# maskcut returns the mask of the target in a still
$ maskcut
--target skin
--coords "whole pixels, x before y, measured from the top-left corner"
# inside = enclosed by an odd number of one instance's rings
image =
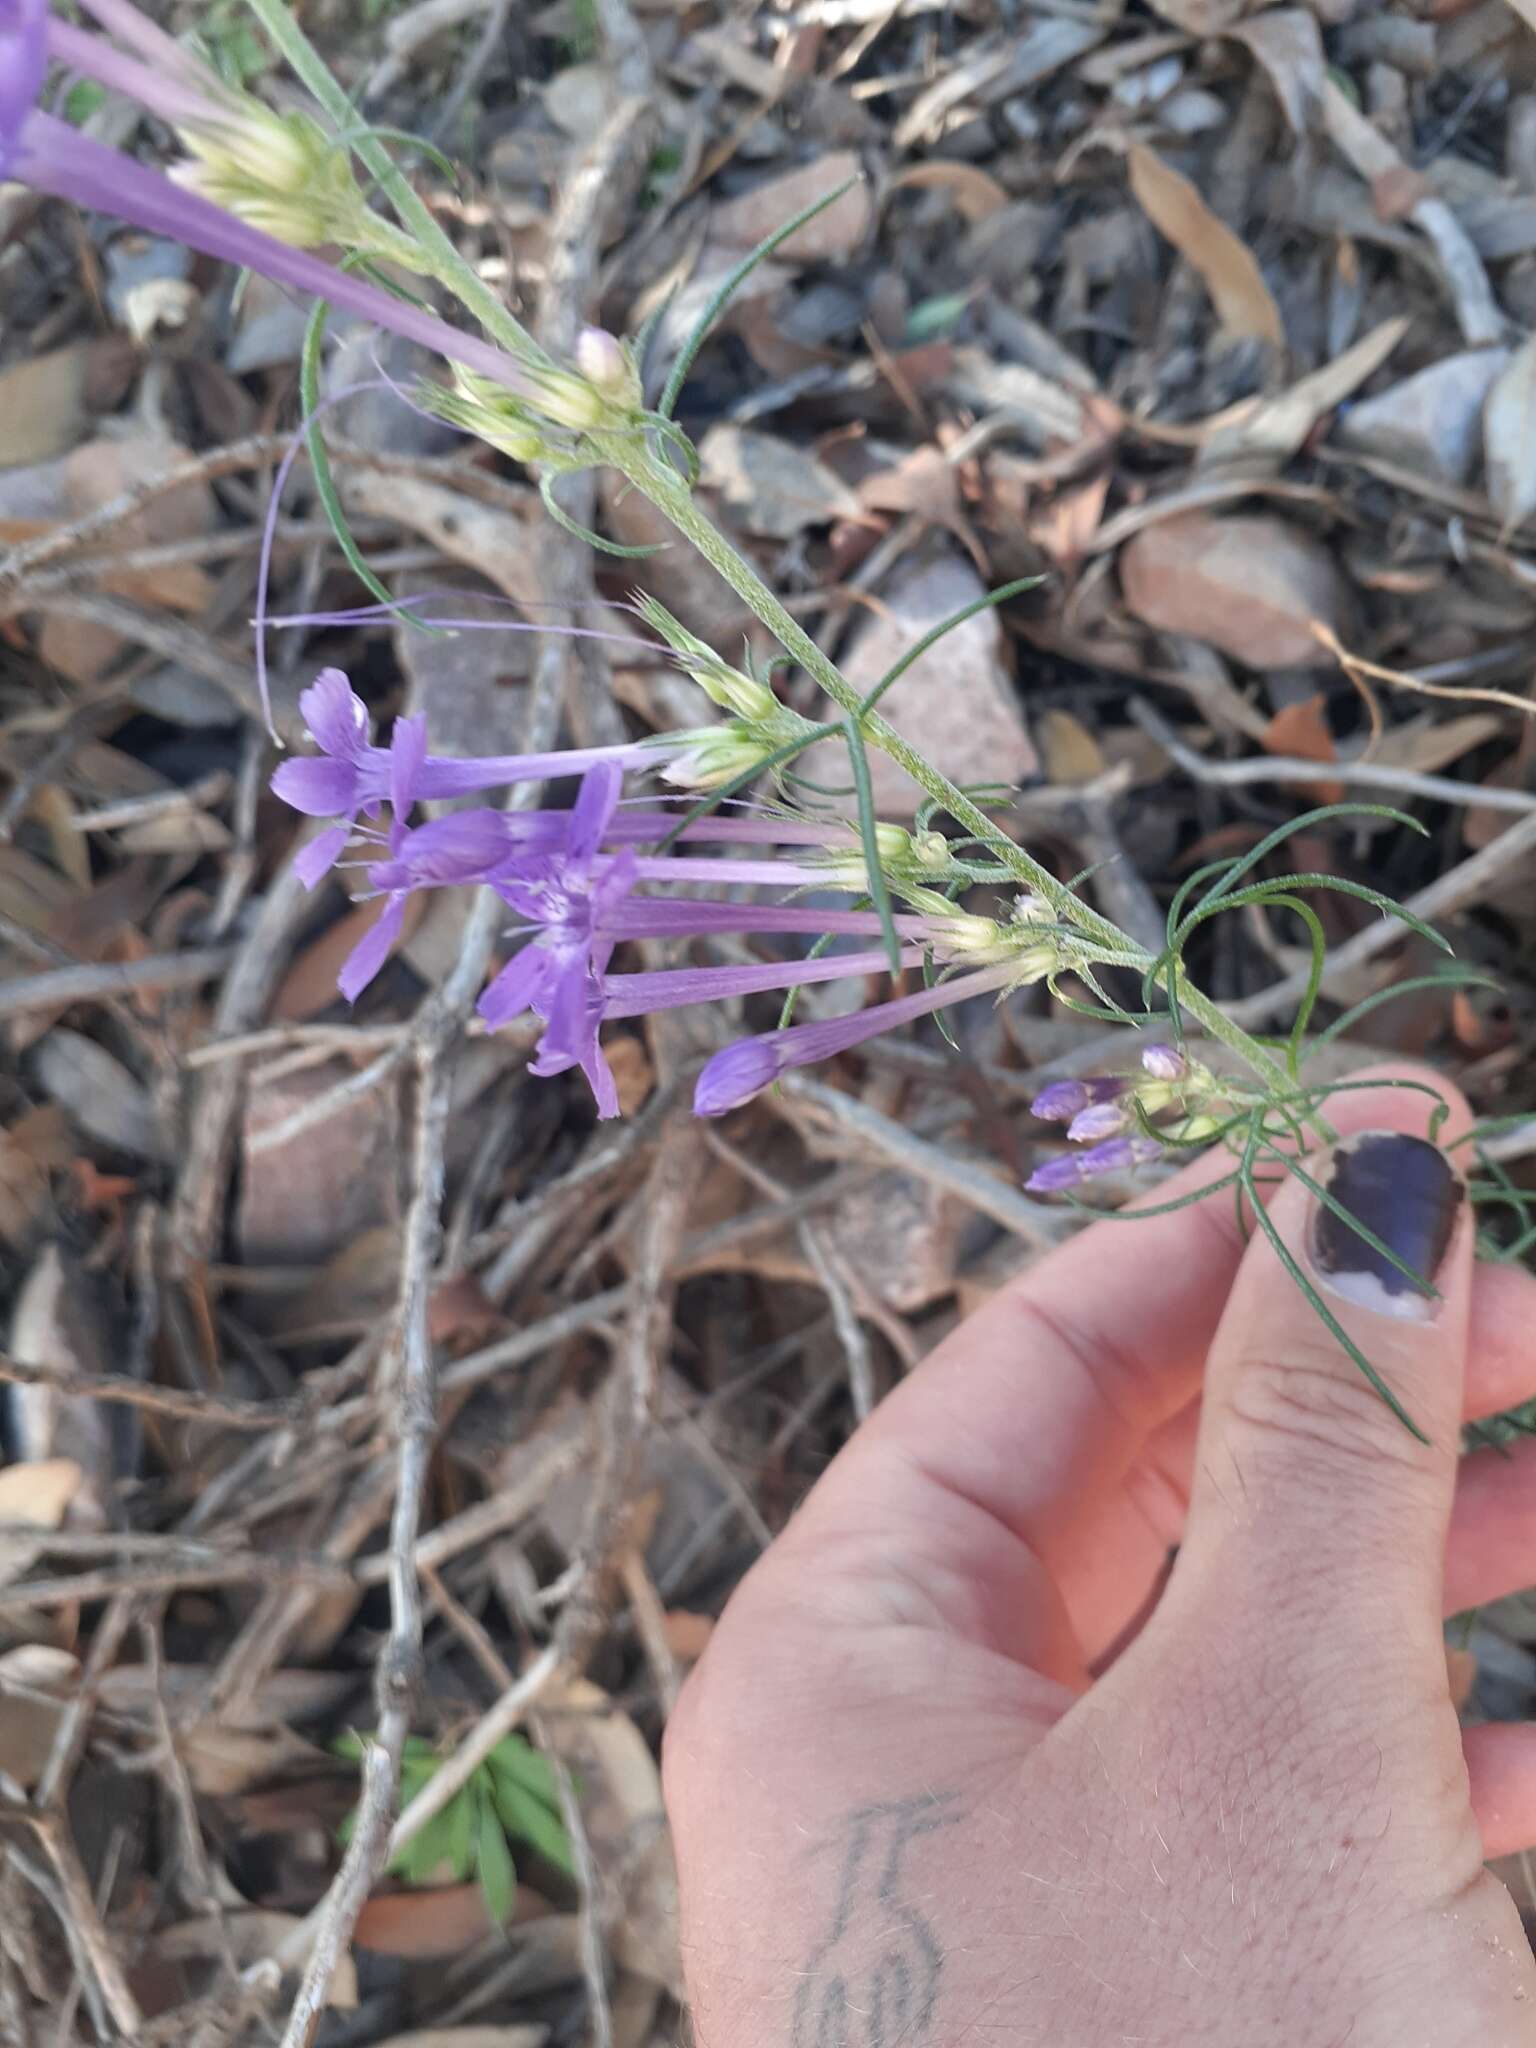
[[[1335,1298],[1329,1302],[1432,1441],[1418,1444],[1369,1389],[1258,1234],[1245,1250],[1226,1197],[1162,1218],[1094,1226],[989,1302],[927,1360],[858,1432],[732,1600],[670,1723],[664,1765],[682,1889],[683,1948],[700,2048],[875,2048],[990,2041],[1039,2048],[1534,2048],[1536,1969],[1513,1902],[1482,1862],[1536,1841],[1536,1728],[1459,1728],[1449,1695],[1441,1615],[1536,1580],[1536,1445],[1457,1460],[1460,1422],[1536,1395],[1536,1281],[1509,1268],[1474,1268],[1465,1203],[1428,1322],[1399,1321]],[[1334,1099],[1335,1123],[1425,1134],[1424,1096],[1379,1091]],[[1287,1180],[1269,1213],[1304,1265],[1310,1197]],[[1454,1109],[1442,1141],[1467,1126],[1467,1105],[1436,1076],[1401,1068],[1376,1071],[1438,1086]],[[1221,1170],[1208,1161],[1182,1177],[1187,1188]]]

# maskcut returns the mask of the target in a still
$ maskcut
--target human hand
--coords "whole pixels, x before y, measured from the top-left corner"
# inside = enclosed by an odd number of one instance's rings
[[[1367,1385],[1259,1234],[1245,1252],[1227,1197],[1141,1222],[1096,1224],[973,1315],[875,1412],[731,1601],[668,1729],[665,1769],[682,1889],[684,1955],[700,2048],[904,2048],[992,2040],[1026,2048],[1529,2048],[1536,2043],[1536,1969],[1513,1902],[1482,1860],[1536,1841],[1536,1727],[1458,1728],[1448,1685],[1440,1617],[1536,1580],[1536,1443],[1457,1460],[1460,1424],[1536,1395],[1536,1280],[1510,1267],[1473,1268],[1469,1206],[1428,1147],[1354,1146],[1338,1196],[1440,1290],[1435,1302],[1362,1284],[1345,1269],[1364,1262],[1405,1285],[1360,1239],[1314,1219],[1315,1200],[1288,1178],[1269,1207],[1283,1240],[1431,1441],[1418,1443]],[[1340,1129],[1424,1133],[1429,1098],[1396,1089],[1337,1094],[1328,1112]],[[1390,1068],[1452,1102],[1444,1141],[1467,1127],[1466,1103],[1435,1075]],[[1162,1202],[1223,1170],[1220,1158],[1198,1163],[1153,1199]]]

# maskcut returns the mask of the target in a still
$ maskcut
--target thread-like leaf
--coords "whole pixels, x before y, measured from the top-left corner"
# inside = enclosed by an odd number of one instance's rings
[[[1355,1341],[1343,1327],[1308,1276],[1301,1267],[1270,1217],[1258,1194],[1251,1170],[1245,1159],[1245,1166],[1240,1172],[1243,1188],[1248,1193],[1256,1221],[1291,1278],[1316,1314],[1389,1409],[1417,1440],[1427,1446],[1430,1441]]]
[[[656,409],[661,418],[670,420],[697,355],[722,311],[751,271],[800,228],[820,214],[860,181],[852,176],[789,219],[755,247],[734,267],[710,299],[682,348],[668,378]]]
[[[901,942],[895,926],[890,894],[881,862],[872,786],[864,737],[856,718],[851,716],[841,725],[848,749],[871,897],[880,922],[885,946],[893,975],[901,970]]]
[[[554,478],[546,471],[539,478],[540,495],[546,511],[558,526],[597,551],[622,558],[633,559],[648,557],[660,551],[665,544],[623,545],[609,540],[578,522],[560,506],[553,492]]]
[[[1024,591],[1038,587],[1045,579],[1039,575],[1015,580],[987,593],[963,607],[936,625],[918,639],[877,682],[861,702],[859,716],[867,717],[884,695],[916,661],[950,632],[982,611],[998,606]]]

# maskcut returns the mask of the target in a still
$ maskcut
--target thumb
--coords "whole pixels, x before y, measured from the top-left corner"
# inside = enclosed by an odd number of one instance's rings
[[[1447,1156],[1425,1139],[1386,1129],[1354,1132],[1328,1153],[1299,1162],[1312,1186],[1289,1174],[1267,1212],[1280,1247],[1257,1229],[1242,1262],[1208,1361],[1197,1470],[1181,1564],[1186,1589],[1219,1590],[1223,1612],[1263,1618],[1271,1651],[1308,1661],[1372,1647],[1383,1684],[1445,1690],[1439,1595],[1458,1453],[1473,1238],[1463,1184]],[[1300,1285],[1290,1261],[1416,1424],[1417,1436],[1379,1395]],[[1415,1286],[1388,1253],[1433,1287],[1433,1294]]]

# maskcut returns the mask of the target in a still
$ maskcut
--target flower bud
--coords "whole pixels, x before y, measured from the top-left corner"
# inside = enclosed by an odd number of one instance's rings
[[[591,326],[581,329],[575,348],[575,363],[582,376],[609,400],[626,407],[638,406],[641,397],[639,382],[628,355],[621,342],[605,329]]]
[[[665,735],[661,743],[677,749],[661,768],[663,779],[677,787],[701,791],[717,788],[758,767],[775,748],[738,721],[726,720],[719,724]]]
[[[1093,1103],[1079,1112],[1072,1119],[1066,1134],[1073,1143],[1096,1143],[1116,1135],[1126,1129],[1129,1119],[1128,1109],[1122,1104],[1112,1101]]]
[[[1141,1053],[1141,1065],[1157,1081],[1172,1083],[1184,1080],[1189,1070],[1189,1064],[1185,1056],[1174,1047],[1161,1043],[1146,1046]]]

